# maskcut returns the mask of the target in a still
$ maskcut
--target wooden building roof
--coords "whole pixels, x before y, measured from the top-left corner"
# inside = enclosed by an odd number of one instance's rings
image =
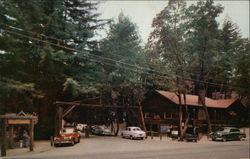
[[[237,99],[226,99],[216,100],[209,98],[206,97],[205,100],[206,106],[212,108],[227,108],[233,104],[233,103],[237,101]],[[174,103],[178,105],[179,103],[178,96],[173,92],[157,90],[155,91],[164,97],[170,100]],[[193,95],[187,94],[186,97],[186,102],[188,106],[203,106],[199,103],[198,102],[198,97],[197,95]],[[184,104],[184,100],[182,97],[182,104]]]

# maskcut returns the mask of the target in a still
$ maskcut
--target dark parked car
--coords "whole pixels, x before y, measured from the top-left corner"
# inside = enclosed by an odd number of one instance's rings
[[[189,127],[191,128],[187,128],[186,131],[184,135],[184,140],[188,141],[192,141],[197,142],[198,138],[199,140],[198,133],[198,128],[194,127],[194,128]]]
[[[97,135],[110,136],[114,135],[113,134],[110,129],[106,128],[107,127],[97,126],[93,126],[91,129],[92,134]]]
[[[240,131],[238,128],[230,127],[223,127],[218,130],[218,131],[210,133],[209,135],[212,139],[214,141],[219,140],[223,141],[236,140],[244,140],[246,138],[246,134],[241,132]]]
[[[187,128],[185,133],[183,137],[184,140],[187,141],[192,141],[197,142],[198,139],[199,141],[198,128],[188,127],[190,128]],[[172,138],[172,140],[179,139],[180,135],[180,132],[179,128],[171,128],[168,134],[168,136]]]
[[[171,128],[169,132],[169,137],[173,138],[171,139],[174,140],[179,138],[179,128]]]

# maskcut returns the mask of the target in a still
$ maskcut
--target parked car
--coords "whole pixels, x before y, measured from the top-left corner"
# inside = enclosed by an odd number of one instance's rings
[[[84,132],[85,128],[86,130],[87,124],[84,124],[78,123],[76,126],[77,130],[83,132]]]
[[[65,144],[69,144],[73,146],[75,143],[79,143],[80,142],[80,138],[81,138],[80,134],[77,130],[76,128],[72,127],[65,127],[67,128],[62,128],[60,131],[58,136],[54,137],[54,145],[55,147],[61,145]]]
[[[178,139],[179,137],[179,129],[177,128],[171,128],[169,132],[169,135],[168,135],[171,139],[172,137],[172,140]]]
[[[184,136],[184,140],[187,141],[192,141],[197,142],[198,138],[199,140],[198,132],[198,128],[194,127],[195,128],[191,127],[188,127],[190,128],[187,128],[185,133]]]
[[[142,140],[146,138],[146,134],[145,132],[140,129],[142,128],[136,127],[128,127],[123,131],[122,131],[121,135],[123,138],[138,139],[142,139]]]
[[[107,127],[97,126],[93,126],[91,129],[92,134],[97,135],[112,136],[113,134],[110,129],[106,128]]]
[[[246,138],[246,134],[241,132],[240,131],[238,128],[230,127],[223,127],[221,128],[217,131],[210,133],[209,135],[212,139],[214,141],[219,140],[223,141],[234,140],[244,140]]]

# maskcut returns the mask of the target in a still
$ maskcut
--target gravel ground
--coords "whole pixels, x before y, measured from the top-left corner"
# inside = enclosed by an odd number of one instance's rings
[[[130,154],[135,154],[141,158],[145,158],[148,156],[140,157],[146,154],[144,152],[153,152],[147,155],[155,154],[172,153],[178,153],[180,149],[183,153],[186,151],[194,156],[197,154],[202,153],[203,151],[208,153],[213,152],[217,152],[217,155],[221,155],[223,151],[229,151],[228,155],[232,153],[236,155],[242,156],[242,158],[249,156],[249,128],[244,130],[243,130],[247,135],[247,140],[245,141],[216,142],[208,140],[206,136],[204,136],[197,143],[193,142],[179,142],[166,137],[163,137],[161,141],[159,137],[155,137],[152,140],[150,136],[145,140],[135,140],[123,139],[120,137],[90,136],[90,138],[82,138],[80,143],[73,146],[67,146],[59,147],[55,148],[50,146],[50,141],[36,141],[35,144],[34,151],[30,153],[28,148],[24,148],[14,149],[7,150],[7,158],[62,158],[66,158],[70,156],[81,156],[78,158],[84,158],[83,155],[87,158],[91,158],[90,156],[95,159],[102,157],[106,155],[113,155],[114,158],[119,158],[120,155],[124,157]],[[197,151],[197,153],[193,154],[190,152],[194,152]],[[215,157],[210,159],[216,159]]]
[[[92,136],[89,138],[82,138],[81,143],[77,144],[73,146],[67,146],[59,147],[55,148],[50,146],[50,141],[40,141],[35,143],[35,151],[30,153],[28,149],[20,149],[8,150],[7,155],[9,156],[6,158],[40,158],[38,159],[47,158],[55,159],[58,158],[85,158],[90,159],[107,158],[111,159],[126,158],[130,159],[133,158],[158,158],[160,159],[167,155],[172,155],[172,158],[179,156],[181,158],[179,155],[185,155],[182,157],[189,158],[200,157],[195,155],[208,154],[202,158],[218,159],[216,158],[212,158],[209,155],[215,153],[215,156],[223,158],[223,155],[229,155],[224,157],[228,159],[231,155],[230,153],[234,154],[234,159],[236,155],[240,158],[244,159],[248,156],[249,148],[249,140],[245,141],[216,142],[207,140],[206,136],[196,143],[194,142],[179,142],[176,140],[173,141],[169,138],[163,137],[161,141],[159,137],[154,137],[154,139],[149,138],[145,140],[137,140],[123,139],[120,137],[112,137]],[[229,153],[225,153],[225,151],[229,151]],[[178,151],[183,152],[178,154]]]

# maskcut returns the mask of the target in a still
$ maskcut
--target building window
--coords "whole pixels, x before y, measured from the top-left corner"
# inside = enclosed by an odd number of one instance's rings
[[[172,112],[164,112],[164,119],[168,119],[172,118]]]
[[[148,119],[153,119],[155,115],[155,113],[145,113],[145,118]]]
[[[178,118],[179,116],[178,110],[176,109],[175,108],[172,112],[172,118]]]
[[[232,116],[237,116],[236,112],[234,111],[229,111],[228,113]]]
[[[160,114],[154,114],[154,119],[161,119],[161,118]]]

